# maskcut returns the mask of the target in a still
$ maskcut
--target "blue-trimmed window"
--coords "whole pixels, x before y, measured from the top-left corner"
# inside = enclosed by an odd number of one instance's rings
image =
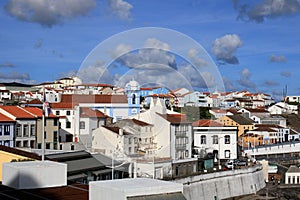
[[[10,125],[4,125],[4,135],[10,135]]]

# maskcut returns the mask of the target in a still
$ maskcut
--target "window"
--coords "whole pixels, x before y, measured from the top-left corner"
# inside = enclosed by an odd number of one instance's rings
[[[225,144],[230,144],[230,135],[225,135]]]
[[[43,148],[41,146],[43,145],[40,143],[38,143],[37,146],[38,150],[39,149]]]
[[[54,119],[53,121],[53,125],[56,126],[58,126],[58,119]]]
[[[230,150],[225,150],[224,154],[225,152],[225,158],[230,158]]]
[[[70,150],[75,150],[75,146],[72,144],[70,148],[72,149]]]
[[[47,132],[45,130],[44,135],[44,139],[48,138],[47,137]]]
[[[16,147],[21,147],[21,141],[16,141]]]
[[[31,136],[35,136],[36,132],[35,125],[33,124],[30,125],[30,130]]]
[[[131,139],[133,138],[128,138],[128,143],[131,144],[132,143]]]
[[[66,122],[66,128],[71,128],[71,122]]]
[[[215,135],[213,137],[212,135],[213,143],[214,144],[218,144],[218,137],[219,136]]]
[[[57,131],[53,131],[53,140],[56,141],[58,140],[58,132]]]
[[[70,110],[66,111],[66,115],[68,115],[68,116],[72,113],[69,111]]]
[[[46,144],[46,149],[50,149],[50,143],[48,141]]]
[[[59,116],[60,115],[60,111],[56,111],[56,115]]]
[[[129,155],[131,152],[132,148],[130,146],[129,149]]]
[[[205,135],[201,135],[201,142],[200,140],[201,144],[206,144],[206,136]]]
[[[85,129],[85,122],[84,121],[80,121],[80,129]]]
[[[4,135],[10,135],[10,125],[4,125]]]
[[[2,135],[2,126],[0,124],[0,135]]]

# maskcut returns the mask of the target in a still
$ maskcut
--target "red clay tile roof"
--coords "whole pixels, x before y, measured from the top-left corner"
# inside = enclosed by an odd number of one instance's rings
[[[104,126],[103,127],[117,134],[119,134],[119,132],[120,128],[118,127]],[[123,135],[133,135],[131,133],[127,132],[124,130],[123,131]]]
[[[153,97],[166,98],[172,98],[175,96],[171,94],[152,94],[150,95],[149,96],[149,97]]]
[[[26,103],[29,104],[43,104],[41,103],[43,102],[38,99],[34,99]]]
[[[106,118],[107,116],[105,114],[98,110],[93,110],[90,108],[85,107],[81,107],[80,116],[80,117],[85,118],[93,118],[91,117],[98,118]]]
[[[50,107],[54,109],[73,109],[74,107],[75,106],[79,104],[67,103],[63,103],[59,102],[61,103],[52,103]]]
[[[71,103],[75,104],[82,103],[128,103],[127,98],[125,95],[81,95],[67,94],[63,94],[61,98],[61,102],[64,103]]]
[[[34,115],[40,118],[43,116],[43,112],[42,109],[35,107],[25,107],[24,109]],[[53,118],[57,118],[57,116],[51,113],[50,114],[48,117]]]
[[[192,126],[209,127],[223,127],[223,124],[220,123],[213,120],[203,119],[204,120],[199,120],[195,122],[192,123]]]
[[[0,106],[0,109],[2,109],[14,116],[17,118],[15,119],[34,119],[37,118],[33,115],[29,113],[20,107],[18,106]]]
[[[3,114],[0,113],[0,122],[14,122],[16,121],[12,119]]]
[[[165,114],[155,113],[162,117],[166,120],[170,122],[172,124],[179,124],[186,123],[184,124],[190,123],[192,122],[187,121],[186,115],[182,114]]]
[[[133,117],[132,122],[140,126],[152,126],[152,125],[147,123],[143,121],[138,120],[134,118]]]

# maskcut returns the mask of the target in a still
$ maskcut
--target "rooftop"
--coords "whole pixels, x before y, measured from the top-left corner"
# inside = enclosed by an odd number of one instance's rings
[[[192,126],[209,127],[223,127],[223,124],[220,123],[213,120],[203,119],[202,120],[198,120],[198,121],[192,123]]]
[[[33,115],[29,113],[22,108],[18,106],[0,106],[0,109],[2,109],[7,112],[14,116],[17,119],[34,119],[37,118]]]

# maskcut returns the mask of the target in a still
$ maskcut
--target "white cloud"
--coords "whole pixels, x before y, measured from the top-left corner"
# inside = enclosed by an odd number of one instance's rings
[[[41,25],[51,27],[55,25],[64,23],[66,20],[85,15],[92,9],[96,6],[96,0],[9,0],[5,6],[5,10],[12,16],[22,21],[37,23]]]
[[[225,91],[236,91],[237,89],[232,82],[233,81],[231,81],[226,77],[222,77],[225,89]]]
[[[30,77],[28,73],[22,73],[15,71],[14,71],[9,74],[0,73],[0,81],[3,82],[22,82],[22,83],[26,82],[31,81]]]
[[[144,44],[144,48],[142,48],[133,52],[131,52],[120,57],[116,60],[117,62],[130,68],[137,68],[141,69],[143,67],[155,67],[155,65],[160,66],[164,65],[175,69],[177,68],[176,59],[174,55],[167,51],[171,47],[166,43],[165,43],[153,38],[151,38],[146,40]]]
[[[217,38],[214,42],[211,50],[213,54],[214,54],[219,61],[224,62],[224,64],[228,63],[229,64],[238,64],[239,62],[236,56],[234,55],[237,49],[242,46],[242,42],[237,34],[228,34],[220,38]]]
[[[189,50],[187,56],[188,59],[190,59],[190,61],[194,63],[197,67],[203,67],[208,66],[208,63],[206,62],[207,61],[199,57],[199,54],[197,50],[193,48]]]
[[[133,7],[132,5],[125,1],[121,0],[109,0],[109,7],[112,13],[116,15],[119,18],[123,20],[127,20],[130,19],[131,15],[131,10]]]
[[[166,43],[159,40],[155,38],[149,38],[145,41],[144,46],[146,48],[151,48],[163,50],[168,51],[170,51],[170,47],[169,44]]]
[[[286,62],[286,60],[285,56],[281,55],[277,56],[276,55],[272,55],[269,57],[269,61],[271,62],[275,62],[279,63],[282,62]]]
[[[124,44],[119,44],[111,53],[112,58],[117,58],[128,52],[129,52],[133,49],[132,48],[130,45]]]
[[[256,84],[250,80],[251,75],[251,71],[250,73],[249,69],[246,68],[241,71],[240,79],[238,81],[239,84],[244,87],[248,89],[256,89]]]
[[[239,1],[235,0],[235,7],[239,12],[238,19],[246,20],[250,21],[254,21],[258,23],[263,23],[266,18],[270,19],[283,16],[287,16],[300,13],[300,1],[298,0],[264,0],[263,2],[253,5],[253,6],[249,4],[244,4],[240,5]]]
[[[82,79],[83,83],[104,83],[111,84],[114,82],[114,78],[110,73],[105,65],[106,64],[102,61],[98,60],[94,65],[92,65],[85,67],[80,68],[78,71],[70,71],[61,75],[62,77],[77,76]]]

